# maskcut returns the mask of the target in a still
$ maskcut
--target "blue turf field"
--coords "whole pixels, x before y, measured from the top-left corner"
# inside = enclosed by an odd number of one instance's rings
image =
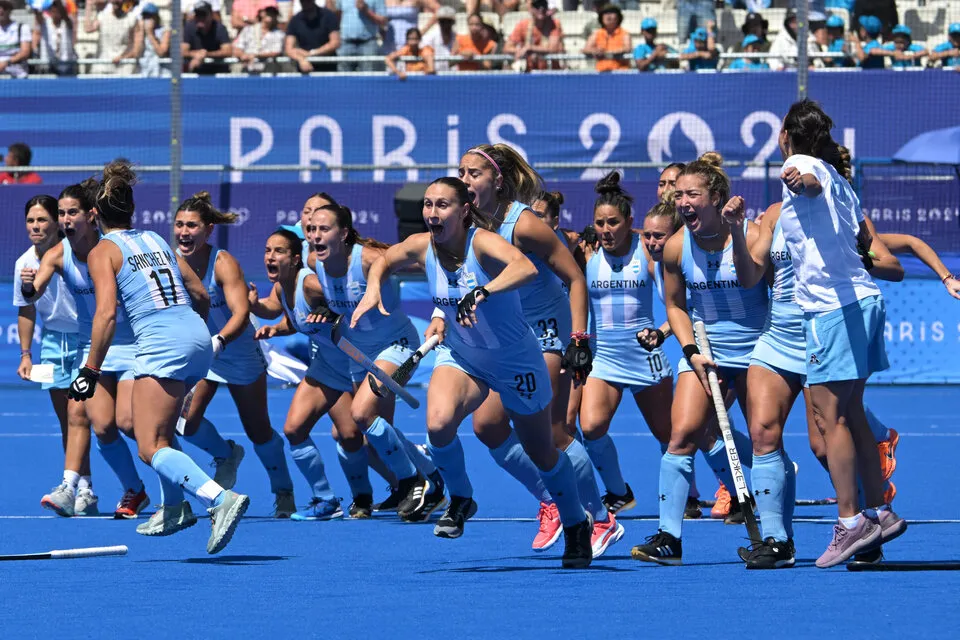
[[[128,557],[0,564],[0,635],[4,638],[256,638],[269,631],[274,637],[363,638],[529,638],[590,636],[675,638],[698,636],[746,638],[762,632],[782,637],[807,637],[819,634],[863,638],[953,637],[960,619],[960,572],[850,573],[843,569],[817,570],[811,564],[829,540],[834,507],[798,507],[798,566],[791,570],[747,573],[735,555],[743,530],[706,519],[684,525],[684,567],[659,567],[630,560],[629,549],[655,530],[658,449],[633,404],[623,403],[612,428],[625,472],[638,497],[638,508],[624,514],[625,537],[586,572],[562,572],[559,567],[560,545],[541,556],[530,551],[537,506],[516,482],[500,471],[466,426],[461,432],[480,510],[460,540],[440,540],[431,534],[432,526],[402,524],[388,516],[368,521],[301,523],[266,519],[272,503],[265,474],[242,432],[227,393],[218,394],[207,415],[222,431],[248,447],[237,488],[251,495],[253,505],[230,546],[219,557],[205,554],[209,520],[170,538],[146,539],[134,533],[135,522],[100,519],[60,519],[39,507],[39,498],[59,481],[62,462],[57,427],[46,395],[36,389],[0,388],[0,465],[5,479],[0,511],[0,553],[22,553],[83,546],[129,545]],[[955,409],[960,393],[955,387],[869,387],[868,402],[878,416],[902,433],[898,457],[896,510],[913,522],[906,535],[885,550],[888,560],[960,560],[960,515],[955,494],[960,427]],[[820,498],[832,495],[828,478],[810,454],[800,411],[794,411],[788,424],[787,448],[799,465],[798,498]],[[314,433],[337,493],[348,495],[325,418]],[[120,487],[94,449],[94,485],[104,510],[116,503]],[[397,423],[418,443],[424,439],[423,414],[400,406]],[[271,389],[270,398],[274,427],[280,430],[292,390]],[[698,481],[705,499],[717,486],[705,464],[698,459]],[[291,462],[300,504],[307,500],[307,487]],[[140,465],[151,496],[158,493],[153,471]],[[204,453],[184,445],[204,465]]]

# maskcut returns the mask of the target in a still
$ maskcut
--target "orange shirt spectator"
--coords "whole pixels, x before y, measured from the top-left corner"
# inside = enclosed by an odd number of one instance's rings
[[[623,16],[620,8],[614,5],[609,4],[603,6],[598,12],[601,25],[589,38],[584,49],[583,53],[596,59],[596,71],[605,72],[630,68],[629,58],[623,57],[632,51],[631,35],[622,27]]]
[[[489,55],[495,52],[496,44],[489,36],[484,22],[480,14],[472,14],[468,19],[469,34],[457,36],[457,54],[470,57],[480,55]],[[483,69],[491,69],[491,62],[465,61],[458,63],[458,70],[463,71],[477,71]]]
[[[545,54],[561,53],[563,49],[562,39],[563,33],[559,23],[548,15],[548,0],[532,0],[529,5],[530,17],[519,22],[515,27],[504,48],[505,53],[514,55],[516,59],[526,58],[527,70],[541,70],[549,68],[560,68],[559,62],[555,61],[550,65],[541,57]]]
[[[400,80],[405,80],[407,72],[419,72],[427,74],[435,74],[434,61],[434,50],[430,47],[420,47],[422,36],[418,28],[413,27],[406,32],[406,44],[385,57],[385,63],[388,69],[397,75]],[[396,63],[400,57],[416,57],[420,59],[414,61],[400,62],[400,67]]]

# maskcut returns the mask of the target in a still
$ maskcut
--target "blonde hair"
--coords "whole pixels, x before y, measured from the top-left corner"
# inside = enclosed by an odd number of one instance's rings
[[[697,176],[703,179],[710,193],[719,195],[718,210],[729,200],[731,188],[729,178],[722,169],[723,157],[719,152],[711,151],[703,154],[695,161],[688,164],[681,171],[678,176]]]
[[[674,232],[678,231],[683,225],[683,221],[677,211],[675,200],[675,193],[672,189],[663,193],[662,199],[645,214],[645,219],[652,218],[665,217],[669,219]]]

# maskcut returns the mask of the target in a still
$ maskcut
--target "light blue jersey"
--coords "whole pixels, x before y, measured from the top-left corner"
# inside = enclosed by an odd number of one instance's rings
[[[547,264],[534,254],[526,253],[526,257],[532,261],[538,272],[533,282],[523,286],[519,290],[524,316],[539,340],[541,351],[563,353],[572,330],[572,322],[569,298],[562,281]],[[521,214],[528,206],[515,200],[508,209],[503,222],[498,229],[499,235],[514,245],[514,231]],[[560,230],[555,232],[563,245],[568,246]]]
[[[63,282],[73,297],[76,307],[79,345],[74,367],[76,373],[85,363],[89,354],[93,315],[96,309],[95,291],[89,275],[87,264],[78,259],[69,241],[63,241],[63,263],[62,274]],[[135,365],[136,351],[135,338],[122,306],[118,303],[114,337],[101,367],[102,372],[117,375],[121,379],[130,379]]]
[[[672,376],[671,366],[660,348],[649,352],[636,341],[636,333],[645,328],[655,329],[652,304],[654,281],[650,274],[647,258],[639,235],[631,234],[630,250],[623,256],[613,256],[601,247],[586,264],[586,278],[589,295],[591,347],[594,354],[593,368],[589,376],[621,386],[629,386],[632,394]]]
[[[474,288],[487,284],[493,279],[485,271],[476,256],[473,245],[477,229],[473,227],[467,231],[466,255],[461,267],[455,272],[446,270],[435,255],[432,243],[428,246],[425,257],[425,270],[433,303],[444,313],[447,329],[445,342],[438,347],[434,373],[444,366],[456,368],[481,381],[499,393],[505,409],[521,415],[533,414],[549,406],[552,396],[550,377],[534,333],[525,320],[518,290],[499,292],[480,304],[475,311],[477,322],[471,329],[457,323],[457,303]]]
[[[314,272],[307,268],[302,268],[298,274],[292,309],[281,289],[280,299],[285,314],[296,331],[307,336],[317,348],[311,350],[311,360],[306,376],[332,389],[344,392],[351,392],[354,384],[349,374],[352,361],[334,345],[331,339],[332,323],[307,323],[307,317],[312,312],[304,293],[304,280]]]
[[[175,255],[165,240],[153,231],[131,229],[114,231],[103,236],[102,240],[114,243],[122,253],[122,264],[116,276],[119,300],[126,312],[136,340],[137,352],[134,377],[151,377],[184,381],[189,385],[205,377],[212,360],[212,348],[209,333],[202,319],[191,307],[191,300],[186,291]]]
[[[399,295],[395,282],[391,278],[381,286],[381,300],[390,315],[385,316],[378,311],[365,314],[358,322],[356,328],[346,328],[344,336],[374,361],[379,360],[387,361],[400,366],[420,344],[419,335],[410,319],[401,309]],[[333,277],[328,274],[322,261],[316,259],[315,268],[324,296],[330,309],[349,318],[366,292],[367,280],[363,272],[362,259],[363,244],[355,243],[351,250],[347,271],[342,277]],[[352,363],[351,374],[355,382],[360,381],[367,373],[358,363]]]
[[[770,254],[770,259],[774,272],[774,279],[770,297],[769,315],[763,331],[752,354],[752,364],[758,364],[782,374],[787,373],[805,378],[806,370],[806,343],[803,327],[803,312],[794,300],[795,277],[792,259],[784,238],[779,217],[774,228]]]
[[[206,378],[215,382],[245,386],[254,382],[266,371],[266,361],[258,343],[254,338],[255,329],[252,323],[247,325],[242,334],[230,342],[213,361]],[[204,284],[210,298],[210,308],[206,323],[210,336],[220,333],[232,317],[223,289],[216,281],[215,270],[217,260],[221,253],[228,255],[225,251],[211,247]]]
[[[749,366],[750,356],[766,321],[768,304],[767,285],[761,280],[752,288],[744,289],[737,278],[733,256],[732,241],[720,252],[708,252],[697,245],[688,229],[684,228],[683,251],[681,261],[681,268],[688,292],[688,309],[694,321],[704,321],[715,362],[724,369],[745,369]],[[680,372],[691,370],[685,357],[680,363]]]

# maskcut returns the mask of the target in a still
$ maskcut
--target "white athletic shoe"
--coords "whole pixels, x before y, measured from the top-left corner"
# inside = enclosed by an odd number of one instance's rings
[[[41,505],[45,508],[50,509],[62,517],[72,517],[74,513],[75,498],[74,491],[65,481],[41,499]]]
[[[159,506],[156,512],[145,522],[137,526],[136,530],[138,534],[149,536],[168,536],[197,524],[198,519],[193,513],[189,503],[184,501],[178,506]]]
[[[96,516],[100,515],[98,508],[98,498],[89,487],[78,490],[74,505],[74,516]]]
[[[233,488],[236,484],[238,468],[245,454],[243,447],[237,444],[232,440],[227,441],[231,448],[231,452],[229,456],[225,458],[214,458],[214,465],[216,469],[213,480],[223,488],[228,490]]]

